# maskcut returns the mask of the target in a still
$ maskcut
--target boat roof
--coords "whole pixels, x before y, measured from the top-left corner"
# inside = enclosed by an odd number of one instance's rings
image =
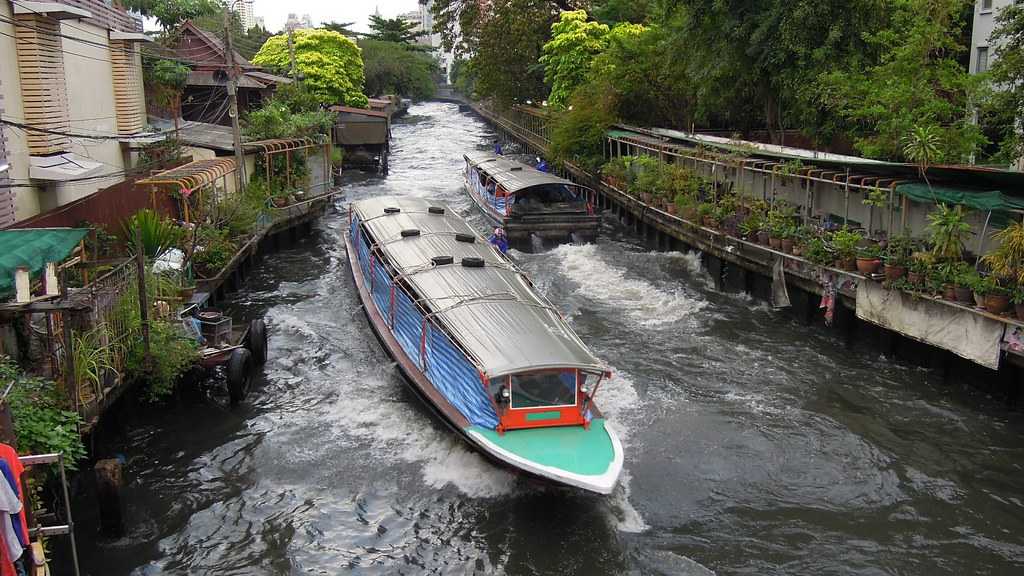
[[[415,289],[421,305],[471,357],[488,377],[545,369],[568,368],[607,372],[607,368],[594,356],[553,306],[534,290],[528,278],[513,264],[504,259],[454,211],[440,203],[411,197],[380,197],[354,202],[351,209],[376,242],[377,248],[399,276]],[[463,257],[478,257],[485,261],[485,267],[465,267],[460,264]],[[432,257],[451,255],[455,264],[433,266]],[[455,234],[470,234],[477,239],[473,243],[457,241]],[[403,237],[402,230],[419,229],[419,235]],[[444,207],[444,214],[429,213],[429,207]],[[399,213],[385,213],[385,208],[399,208]]]
[[[464,154],[464,158],[473,166],[481,170],[491,177],[509,193],[514,193],[530,187],[548,184],[559,184],[577,187],[582,187],[571,181],[546,172],[542,172],[527,164],[502,156],[487,152],[473,152]]]

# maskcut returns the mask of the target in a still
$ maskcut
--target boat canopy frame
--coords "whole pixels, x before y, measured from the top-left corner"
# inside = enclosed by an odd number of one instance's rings
[[[513,195],[538,186],[549,185],[562,185],[586,191],[588,199],[594,190],[588,187],[550,173],[538,170],[526,164],[488,152],[464,153],[464,158],[469,165],[482,173],[502,188],[506,194]]]

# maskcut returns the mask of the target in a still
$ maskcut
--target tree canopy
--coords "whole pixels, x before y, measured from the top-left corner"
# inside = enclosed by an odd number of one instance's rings
[[[435,84],[433,78],[438,69],[435,59],[425,52],[412,50],[404,44],[366,39],[361,39],[358,44],[362,50],[365,75],[365,93],[372,95],[396,94],[417,100],[429,99],[435,93]]]
[[[998,159],[1005,163],[1011,163],[1024,157],[1024,139],[1021,134],[1024,117],[1024,3],[1014,3],[1001,9],[997,17],[997,27],[993,34],[992,43],[998,47],[995,54],[996,59],[991,69],[991,78],[1001,89],[995,92],[985,112],[986,117],[990,120],[992,133],[1001,140]]]
[[[326,30],[337,32],[348,37],[356,37],[360,34],[350,29],[350,27],[356,23],[354,22],[340,22],[332,21],[323,24],[321,27]]]
[[[593,21],[588,21],[586,11],[580,10],[561,13],[558,21],[551,26],[551,39],[543,45],[542,54],[539,60],[544,67],[545,82],[552,87],[548,100],[551,105],[559,108],[564,107],[573,90],[585,82],[591,65],[595,57],[607,48],[606,37],[609,31],[609,26]]]
[[[415,31],[419,24],[399,17],[397,18],[388,19],[375,15],[371,15],[369,21],[369,26],[372,31],[369,37],[374,40],[404,44],[412,44],[419,37],[425,33]]]
[[[121,0],[120,4],[125,8],[138,12],[144,16],[155,18],[164,30],[168,30],[187,20],[218,13],[222,8],[222,4],[217,0]]]
[[[364,108],[367,104],[367,98],[363,93],[364,77],[363,62],[360,49],[354,42],[337,32],[325,30],[311,30],[302,29],[293,31],[293,40],[297,70],[304,75],[304,87],[324,104],[342,104]],[[283,73],[290,69],[290,58],[287,34],[270,37],[251,61],[255,64]]]

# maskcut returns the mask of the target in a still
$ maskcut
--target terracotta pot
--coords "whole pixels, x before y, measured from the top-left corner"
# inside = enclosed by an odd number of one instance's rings
[[[688,207],[683,209],[682,213],[682,217],[686,220],[692,222],[696,222],[698,219],[698,213],[695,207]]]
[[[665,208],[665,211],[669,214],[674,216],[677,215],[677,208],[675,204],[673,203],[668,203]]]
[[[844,259],[836,260],[834,264],[835,267],[845,271],[853,271],[857,270],[857,263],[855,258]]]
[[[1024,304],[1014,304],[1014,310],[1015,314],[1018,320],[1024,320]]]
[[[649,204],[651,203],[651,196],[653,196],[649,193],[642,193],[640,195],[642,203]]]
[[[1000,294],[984,294],[984,308],[989,312],[993,314],[1002,314],[1009,308],[1010,300],[1008,296]]]
[[[977,307],[984,307],[984,296],[976,291],[973,294],[973,298],[975,303]]]
[[[943,284],[943,290],[942,295],[943,299],[950,301],[956,301],[956,287],[951,284]]]
[[[769,245],[772,249],[776,250],[780,250],[782,246],[782,239],[773,237],[769,237]]]
[[[880,259],[876,258],[856,258],[856,267],[858,272],[866,276],[869,276],[877,272],[882,263]]]
[[[717,228],[719,224],[716,218],[712,216],[703,216],[702,222],[705,227],[712,228]]]
[[[804,251],[804,247],[800,245],[794,245],[791,252],[794,256],[798,257],[802,257]]]
[[[969,304],[973,302],[973,297],[971,289],[968,287],[956,285],[954,289],[956,301]]]
[[[757,234],[757,242],[762,245],[769,245],[770,239],[769,234],[765,231],[759,231]]]
[[[925,276],[924,274],[917,272],[911,271],[907,273],[908,282],[915,286],[919,286],[923,284]]]
[[[791,253],[795,244],[794,240],[790,239],[782,239],[781,244],[781,248],[783,252],[787,253]]]
[[[894,281],[898,279],[903,277],[906,273],[906,268],[902,266],[890,265],[886,264],[884,267],[884,273],[887,281]]]

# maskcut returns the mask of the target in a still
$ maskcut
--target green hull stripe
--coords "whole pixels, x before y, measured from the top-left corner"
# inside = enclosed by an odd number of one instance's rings
[[[557,411],[550,411],[548,412],[538,412],[530,413],[526,415],[526,421],[533,421],[556,420],[560,418],[561,414]]]
[[[497,446],[520,457],[542,465],[556,468],[580,475],[600,475],[607,471],[615,458],[614,448],[604,425],[605,421],[601,418],[592,420],[589,431],[580,426],[548,427],[507,431],[504,435],[499,435],[496,431],[474,426],[467,429],[478,433]]]

